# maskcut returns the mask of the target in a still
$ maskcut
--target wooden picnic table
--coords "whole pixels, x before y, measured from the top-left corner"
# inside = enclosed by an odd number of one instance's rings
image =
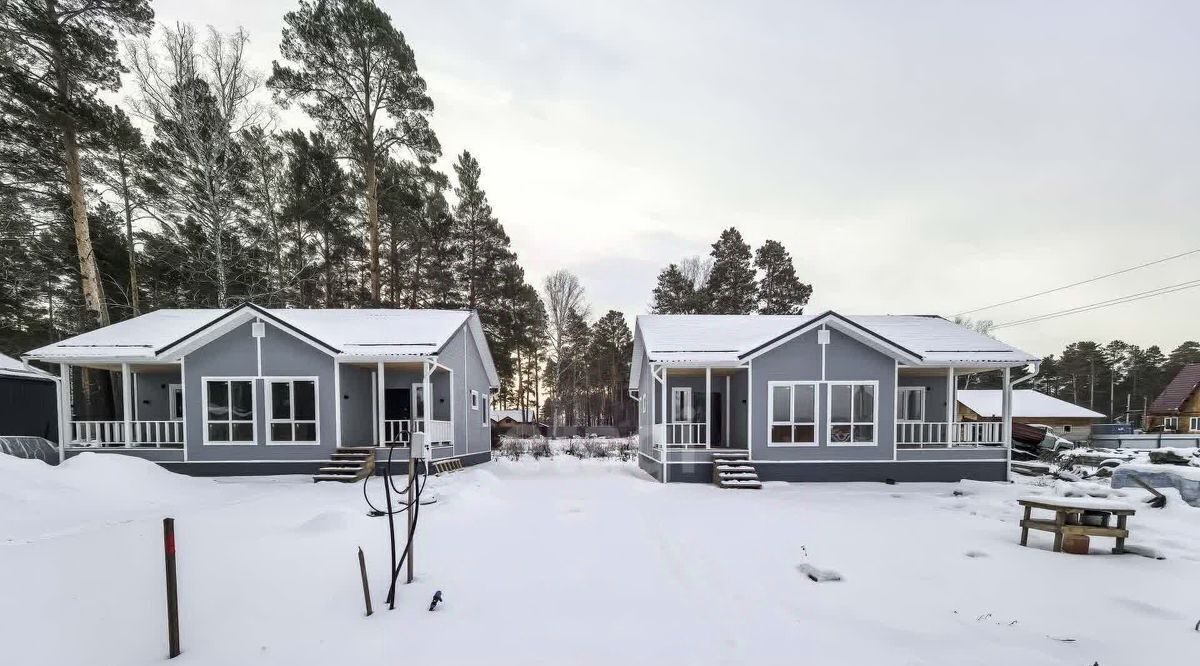
[[[1122,502],[1094,498],[1039,497],[1023,497],[1017,501],[1024,509],[1024,516],[1021,522],[1021,545],[1026,546],[1030,528],[1054,533],[1053,552],[1061,552],[1064,535],[1075,534],[1116,538],[1116,545],[1111,552],[1118,554],[1124,553],[1124,543],[1129,534],[1127,527],[1127,518],[1137,512],[1132,506]],[[1032,518],[1032,509],[1051,511],[1056,515],[1053,520]],[[1110,525],[1111,516],[1116,516],[1116,526]]]

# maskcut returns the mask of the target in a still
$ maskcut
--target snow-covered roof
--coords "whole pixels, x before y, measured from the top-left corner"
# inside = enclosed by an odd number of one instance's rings
[[[537,420],[534,410],[508,409],[491,411],[491,421],[498,422],[507,418],[519,423],[535,423]]]
[[[631,388],[637,388],[643,358],[655,363],[686,365],[741,366],[750,358],[815,327],[828,326],[853,336],[902,360],[906,366],[1016,366],[1037,362],[1039,358],[971,329],[936,316],[914,315],[862,315],[844,316],[832,311],[817,315],[642,315],[637,317]]]
[[[20,361],[0,353],[0,376],[16,377],[25,378],[47,380],[52,380],[53,376],[41,370],[35,368],[27,367]]]
[[[1104,415],[1094,411],[1034,390],[1014,390],[1013,395],[1013,416],[1020,418],[1070,418],[1103,419]],[[980,390],[957,390],[958,402],[985,418],[1002,417],[1002,391],[997,389],[989,390]]]
[[[498,387],[499,382],[478,317],[474,312],[462,310],[342,309],[267,309],[246,304],[230,309],[163,309],[79,335],[29,352],[26,357],[53,362],[173,361],[232,327],[260,317],[282,327],[340,359],[383,360],[400,357],[423,357],[436,355],[459,329],[466,326],[479,347],[491,384]]]

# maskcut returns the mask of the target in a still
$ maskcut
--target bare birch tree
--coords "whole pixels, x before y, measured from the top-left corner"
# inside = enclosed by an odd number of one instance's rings
[[[245,48],[249,38],[243,29],[223,36],[210,26],[206,39],[198,42],[194,27],[179,23],[173,28],[164,28],[159,41],[141,40],[130,45],[128,59],[140,92],[133,100],[134,112],[154,123],[155,139],[152,148],[158,168],[156,174],[166,195],[162,205],[178,218],[190,217],[200,223],[206,234],[213,283],[218,307],[228,307],[230,268],[225,244],[241,207],[247,167],[239,134],[259,124],[265,117],[264,109],[252,99],[262,82],[260,76],[246,68]]]

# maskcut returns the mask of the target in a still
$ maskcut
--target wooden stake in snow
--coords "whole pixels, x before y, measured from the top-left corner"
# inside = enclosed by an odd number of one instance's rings
[[[166,582],[167,616],[168,626],[169,658],[177,657],[180,653],[179,622],[176,565],[176,550],[174,532],[174,518],[164,518],[163,523]]]
[[[370,594],[364,554],[362,548],[358,547],[358,559],[366,609],[366,617],[373,614],[372,604]]]

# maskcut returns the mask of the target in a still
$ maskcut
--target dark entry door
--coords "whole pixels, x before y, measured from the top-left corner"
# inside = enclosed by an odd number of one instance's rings
[[[714,392],[711,397],[711,401],[710,408],[708,413],[711,414],[711,433],[713,446],[724,446],[726,445],[723,439],[724,427],[723,422],[724,414],[724,410],[722,406],[722,394],[718,392]]]
[[[385,420],[407,420],[411,419],[411,392],[409,388],[387,388],[384,393],[384,416]]]

